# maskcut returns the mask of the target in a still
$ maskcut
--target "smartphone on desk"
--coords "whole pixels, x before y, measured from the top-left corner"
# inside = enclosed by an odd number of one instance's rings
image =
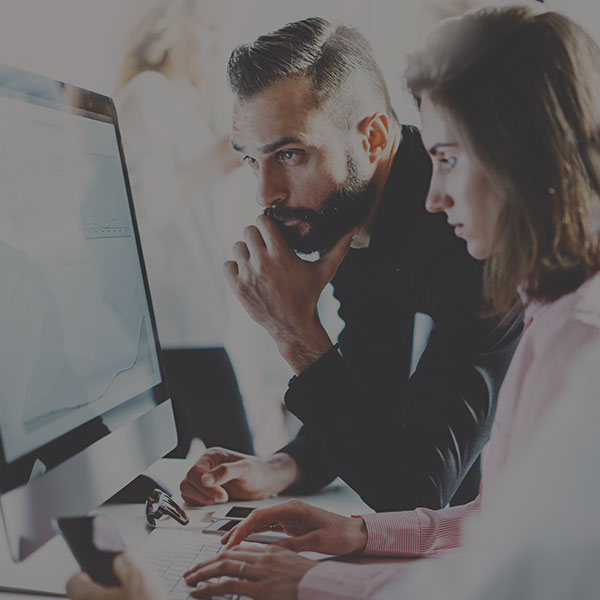
[[[223,520],[236,520],[241,521],[250,515],[255,509],[255,507],[243,506],[226,506],[222,507],[218,507],[215,511],[212,517],[212,521]]]
[[[106,516],[98,515],[96,516],[68,517],[58,517],[53,520],[53,525],[56,531],[62,535],[73,555],[82,569],[97,583],[107,586],[117,586],[121,585],[113,570],[113,561],[115,556],[125,550],[125,546],[118,532],[112,522]]]
[[[222,536],[231,530],[254,511],[256,507],[226,506],[215,510],[211,518],[212,523],[203,529],[202,533]],[[253,542],[267,544],[273,543],[289,537],[281,532],[267,531],[265,532],[252,534],[246,538],[246,542]]]

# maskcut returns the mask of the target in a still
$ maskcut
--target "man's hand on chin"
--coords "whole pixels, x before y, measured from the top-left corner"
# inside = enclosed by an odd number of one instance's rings
[[[297,375],[333,347],[332,343],[320,322],[317,310],[317,302],[324,287],[331,280],[348,251],[355,230],[345,235],[325,254],[318,261],[310,262],[300,259],[286,243],[276,225],[267,217],[262,215],[257,218],[257,225],[247,227],[244,231],[245,242],[237,242],[233,248],[234,260],[225,262],[224,269],[228,283],[250,316],[267,330],[276,343],[280,352]]]

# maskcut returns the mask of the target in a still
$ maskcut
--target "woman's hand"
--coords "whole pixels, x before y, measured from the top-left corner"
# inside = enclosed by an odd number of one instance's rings
[[[258,600],[297,600],[299,582],[309,570],[318,563],[302,557],[291,551],[271,545],[266,548],[239,548],[221,553],[214,559],[198,565],[184,574],[187,584],[192,585],[200,584],[189,593],[193,598],[198,598],[236,594]],[[203,583],[211,578],[227,577],[222,582]]]
[[[239,544],[251,534],[266,531],[281,531],[293,537],[276,542],[277,545],[299,552],[304,551],[313,551],[335,555],[341,555],[361,552],[367,543],[367,532],[365,522],[360,518],[350,518],[318,508],[297,500],[291,500],[272,507],[254,510],[248,517],[224,536],[221,541],[229,549]]]

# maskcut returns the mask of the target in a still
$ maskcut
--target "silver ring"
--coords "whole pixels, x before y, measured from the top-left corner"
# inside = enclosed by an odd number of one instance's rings
[[[242,575],[247,563],[245,562],[247,561],[242,561],[239,568],[238,574],[238,578],[242,578]]]

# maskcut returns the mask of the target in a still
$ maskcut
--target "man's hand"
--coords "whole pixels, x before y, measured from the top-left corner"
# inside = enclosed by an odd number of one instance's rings
[[[256,510],[223,537],[221,541],[228,549],[238,545],[251,534],[267,531],[278,531],[286,533],[292,537],[278,541],[276,545],[290,549],[296,552],[312,551],[335,555],[342,555],[361,552],[366,545],[368,536],[366,526],[362,519],[347,517],[315,507],[298,500],[291,500],[275,506]]]
[[[190,504],[199,505],[207,505],[226,502],[230,500],[253,500],[265,498],[282,491],[298,481],[300,474],[295,460],[286,453],[278,453],[267,460],[216,447],[212,447],[205,452],[188,472],[180,487],[183,499]]]
[[[233,246],[234,261],[227,261],[224,265],[225,276],[230,286],[250,316],[267,330],[277,344],[280,352],[297,375],[332,347],[331,341],[320,323],[317,311],[317,302],[324,287],[333,277],[349,248],[355,229],[347,234],[316,262],[303,261],[293,252],[282,237],[276,225],[267,217],[262,215],[257,218],[257,226],[249,226],[244,231],[245,242],[238,242]]]
[[[67,584],[67,596],[73,600],[169,600],[169,594],[161,580],[152,572],[139,566],[126,552],[115,558],[113,568],[115,573],[121,582],[123,587],[104,587],[92,581],[88,575],[82,572],[71,578]]]
[[[189,594],[195,598],[211,597],[216,596],[221,597],[226,594],[237,594],[257,600],[296,600],[298,593],[298,586],[307,571],[318,564],[291,551],[273,546],[265,548],[240,548],[219,554],[215,559],[198,565],[183,575],[189,585],[201,584]],[[214,583],[200,583],[209,579],[224,576],[224,580]]]

